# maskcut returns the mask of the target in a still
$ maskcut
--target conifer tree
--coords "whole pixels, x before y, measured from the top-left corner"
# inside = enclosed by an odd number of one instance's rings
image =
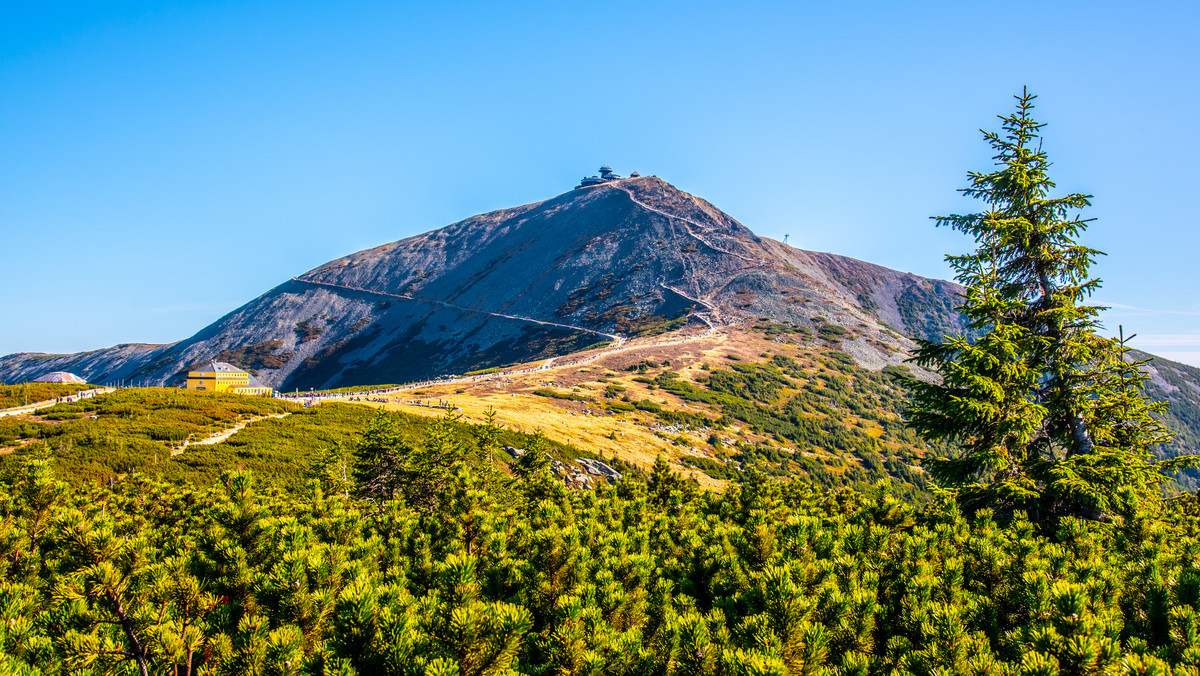
[[[514,477],[513,488],[516,494],[528,504],[548,499],[561,499],[565,494],[565,486],[552,474],[552,461],[546,450],[548,445],[543,433],[538,429],[527,445],[524,454],[519,456],[511,466]]]
[[[307,476],[318,483],[323,492],[332,495],[340,495],[345,498],[349,498],[350,491],[354,484],[352,473],[352,458],[348,450],[341,443],[333,446],[327,446],[321,449],[308,469]]]
[[[935,217],[936,222],[975,237],[978,247],[972,254],[946,256],[966,290],[960,310],[969,328],[980,337],[950,336],[943,342],[922,341],[913,361],[941,375],[936,383],[912,382],[914,400],[909,412],[910,424],[927,439],[953,442],[959,452],[930,462],[931,473],[944,486],[955,489],[963,506],[1029,510],[1036,521],[1066,514],[1106,520],[1132,496],[1151,494],[1164,479],[1163,471],[1187,462],[1157,463],[1151,449],[1171,438],[1153,416],[1164,408],[1143,398],[1140,364],[1130,362],[1124,341],[1100,337],[1098,315],[1102,308],[1085,302],[1101,283],[1088,272],[1100,252],[1077,242],[1091,221],[1078,213],[1091,204],[1091,195],[1075,193],[1055,198],[1040,134],[1044,124],[1032,119],[1035,96],[1025,90],[1018,96],[1016,113],[1002,117],[1002,133],[982,132],[995,153],[995,170],[968,173],[969,185],[959,191],[986,204],[984,212]]]
[[[458,484],[469,479],[462,471],[467,468],[468,451],[463,443],[458,439],[453,424],[459,420],[452,413],[435,420],[429,428],[421,445],[412,449],[403,459],[398,476],[398,487],[407,504],[426,513],[438,512],[447,503]]]
[[[519,477],[526,478],[542,473],[548,473],[551,468],[551,461],[546,452],[546,441],[542,432],[538,429],[524,453],[517,458],[513,468],[514,473]]]
[[[653,465],[647,486],[651,502],[658,506],[676,511],[684,504],[692,500],[697,492],[696,485],[693,480],[688,479],[673,471],[665,459],[660,454]]]
[[[382,500],[394,499],[399,486],[402,465],[408,450],[392,416],[381,408],[372,418],[357,445],[357,460],[355,468],[355,476],[359,491],[364,496]]]

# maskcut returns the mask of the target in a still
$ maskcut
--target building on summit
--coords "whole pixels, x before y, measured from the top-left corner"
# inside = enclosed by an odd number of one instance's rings
[[[585,177],[576,188],[581,188],[593,186],[615,181],[622,180],[623,177],[617,174],[608,166],[603,166],[599,169],[600,175],[598,176]],[[641,175],[635,172],[629,178],[636,178]]]
[[[186,389],[200,391],[228,392],[251,395],[269,395],[273,394],[273,389],[264,385],[247,372],[228,363],[211,361],[208,366],[188,371],[186,385]]]

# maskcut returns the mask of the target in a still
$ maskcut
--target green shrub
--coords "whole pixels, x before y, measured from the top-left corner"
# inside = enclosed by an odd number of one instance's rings
[[[398,500],[358,498],[353,490],[326,490],[318,477],[299,494],[284,493],[258,472],[228,470],[198,488],[136,475],[68,491],[43,458],[29,456],[0,479],[0,559],[4,672],[55,675],[81,672],[77,664],[105,665],[94,673],[181,673],[536,674],[584,672],[635,674],[1054,674],[1191,674],[1200,648],[1197,625],[1200,504],[1195,497],[1133,505],[1129,520],[1108,525],[1068,517],[1044,533],[1021,513],[965,515],[946,499],[918,507],[898,500],[886,482],[861,490],[815,490],[810,482],[771,479],[766,472],[793,463],[814,479],[836,481],[836,473],[815,459],[759,447],[756,464],[682,455],[680,464],[735,481],[723,494],[703,491],[660,459],[646,477],[615,461],[625,478],[591,491],[570,491],[544,469],[541,439],[455,423],[385,416],[406,459],[436,457],[449,462],[430,471],[439,481],[406,484]],[[363,426],[338,417],[366,407],[322,406],[275,421],[325,422],[352,432],[347,448],[366,448]],[[531,450],[516,476],[499,478],[483,469],[481,451],[500,442]],[[347,458],[336,452],[312,457],[311,469],[335,468]],[[240,455],[251,464],[269,451],[247,446]]]
[[[547,388],[540,388],[533,392],[534,395],[544,397],[564,400],[586,402],[591,402],[595,400],[588,397],[571,393],[565,393]]]
[[[58,397],[71,395],[79,391],[93,388],[93,385],[83,384],[48,383],[26,383],[11,385],[0,385],[0,409],[17,407],[49,400]]]
[[[817,333],[818,337],[832,343],[840,342],[847,333],[847,330],[841,326],[833,324],[822,324]]]

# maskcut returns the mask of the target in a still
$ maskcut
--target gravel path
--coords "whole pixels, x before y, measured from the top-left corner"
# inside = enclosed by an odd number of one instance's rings
[[[542,325],[590,333],[608,338],[619,344],[623,343],[625,339],[620,335],[606,333],[584,327],[553,322],[515,315],[493,312],[457,305],[439,300],[414,296],[410,294],[398,294],[350,286],[293,277],[293,281],[329,288],[347,290],[413,301],[432,303],[453,309]]]
[[[683,223],[690,236],[715,251],[757,264],[759,262],[747,256],[718,247],[694,231],[691,226],[702,229],[706,227],[690,218],[670,213],[649,205],[641,201],[626,187],[615,182],[608,184],[625,193],[636,204],[645,209],[671,219],[677,220]]]
[[[189,446],[211,445],[222,443],[234,434],[243,429],[251,423],[270,418],[282,418],[292,414],[290,413],[283,413],[255,417],[244,420],[238,423],[233,427],[213,434],[203,439],[195,441],[186,440],[178,447],[172,448],[171,453],[172,456],[178,455],[184,452],[185,448]]]

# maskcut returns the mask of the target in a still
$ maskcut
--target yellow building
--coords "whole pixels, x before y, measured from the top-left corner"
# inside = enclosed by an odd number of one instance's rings
[[[202,391],[228,392],[253,395],[269,395],[273,393],[273,389],[264,385],[247,372],[227,363],[212,361],[208,367],[188,371],[186,389]]]

